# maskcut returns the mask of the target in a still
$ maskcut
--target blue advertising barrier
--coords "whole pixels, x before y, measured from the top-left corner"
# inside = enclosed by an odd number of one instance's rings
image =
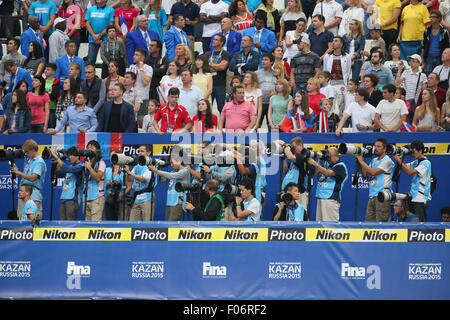
[[[32,228],[30,222],[0,221],[0,299],[83,299],[87,298],[120,299],[333,299],[358,300],[398,299],[431,300],[450,299],[449,273],[450,259],[450,229],[446,223],[386,223],[382,224],[346,222],[340,223],[318,223],[314,222],[290,223],[261,222],[257,223],[199,222],[70,222],[64,221],[54,222],[42,221],[38,227]]]
[[[442,132],[438,133],[378,133],[346,134],[337,138],[335,134],[248,134],[241,136],[234,134],[225,134],[221,136],[210,134],[175,134],[171,135],[145,134],[115,134],[103,133],[81,134],[58,134],[53,136],[46,134],[18,134],[6,136],[0,134],[0,148],[14,149],[19,147],[28,139],[34,139],[40,146],[40,152],[46,147],[68,148],[74,146],[83,147],[90,139],[97,139],[101,144],[104,159],[109,166],[109,153],[111,149],[120,148],[126,155],[136,155],[140,144],[147,143],[153,146],[153,155],[157,157],[168,155],[173,145],[178,144],[197,146],[203,140],[208,140],[212,143],[247,144],[253,139],[260,139],[269,146],[272,141],[279,139],[288,142],[294,137],[299,136],[303,139],[305,146],[317,150],[321,150],[331,146],[337,146],[341,143],[368,144],[373,144],[377,138],[384,137],[391,143],[402,145],[407,144],[416,139],[424,142],[426,147],[425,154],[432,162],[433,171],[438,181],[438,188],[433,194],[427,210],[427,221],[441,221],[441,217],[439,212],[442,207],[450,205],[449,197],[450,183],[450,170],[448,164],[450,152],[450,132]],[[352,178],[356,168],[354,156],[345,155],[341,158],[348,168],[349,176],[343,188],[340,215],[340,221],[363,221],[368,199],[368,181],[360,176],[358,183],[358,188],[352,185]],[[272,220],[273,211],[276,193],[280,191],[281,182],[279,157],[273,156],[265,156],[268,167],[266,194],[266,201],[262,215],[263,220]],[[44,196],[43,206],[44,210],[44,220],[59,220],[59,198],[61,193],[62,179],[58,180],[58,185],[54,188],[53,206],[51,206],[51,185],[50,173],[51,163],[48,159],[46,181],[43,192]],[[0,219],[6,219],[8,211],[12,210],[11,189],[12,185],[8,161],[2,161],[0,165],[0,198],[5,205],[0,212]],[[155,189],[156,199],[155,220],[165,220],[165,208],[168,183],[159,183]],[[394,182],[393,186],[394,192],[398,187],[398,192],[404,193],[409,191],[411,177],[402,172],[397,186]],[[316,203],[315,192],[316,179],[315,178],[311,195],[310,219],[315,220]],[[16,165],[22,170],[24,159],[16,159]],[[413,161],[412,156],[406,156],[405,162]],[[83,216],[80,209],[78,219],[82,220]],[[17,200],[17,188],[14,196]]]

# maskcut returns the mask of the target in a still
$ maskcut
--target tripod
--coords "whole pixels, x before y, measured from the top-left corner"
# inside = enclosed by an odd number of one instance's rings
[[[352,185],[355,186],[355,206],[354,221],[357,221],[357,209],[358,199],[358,195],[359,181],[358,183],[359,178],[359,174],[361,170],[361,166],[358,161],[357,159],[356,162],[356,171],[352,181]]]
[[[57,183],[56,171],[57,163],[56,161],[52,159],[51,162],[51,188],[50,213],[50,220],[52,220],[53,214],[53,207],[54,191],[54,187]]]

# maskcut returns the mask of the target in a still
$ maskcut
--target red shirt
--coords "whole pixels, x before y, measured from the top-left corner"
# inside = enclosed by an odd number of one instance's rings
[[[326,98],[326,97],[324,94],[318,93],[314,95],[312,95],[308,94],[309,106],[313,111],[314,113],[314,117],[316,117],[319,115],[320,111],[319,103],[321,99]]]
[[[168,131],[168,124],[173,127],[172,132],[176,130],[181,129],[188,123],[192,121],[187,111],[184,107],[178,104],[172,111],[168,106],[168,104],[164,104],[158,109],[154,116],[154,120],[159,121],[161,120],[160,126],[160,130],[165,133]]]
[[[197,113],[193,118],[192,120],[192,124],[194,128],[195,133],[203,133],[206,131],[214,129],[214,127],[217,127],[217,116],[213,114],[211,115],[212,117],[212,124],[214,124],[210,127],[206,127],[205,129],[205,124],[206,114],[202,114],[202,118],[200,122],[199,118]],[[198,130],[196,130],[197,126],[198,124]]]
[[[114,17],[119,17],[119,26],[121,25],[120,22],[120,17],[123,16],[125,17],[125,23],[129,32],[130,32],[133,25],[133,19],[139,15],[139,13],[137,9],[133,7],[128,8],[130,9],[124,10],[123,8],[119,7],[120,8],[115,9]],[[122,33],[121,32],[117,32],[117,36],[123,37]]]
[[[76,23],[76,15],[79,14],[80,16],[80,23],[82,19],[83,9],[78,5],[73,5],[69,7],[68,7],[65,12],[62,11],[62,7],[59,7],[58,12],[58,16],[63,18],[66,19],[67,29],[67,34],[72,30]],[[80,29],[79,29],[72,34],[75,36],[79,36],[80,34]],[[82,27],[81,24],[80,27]]]

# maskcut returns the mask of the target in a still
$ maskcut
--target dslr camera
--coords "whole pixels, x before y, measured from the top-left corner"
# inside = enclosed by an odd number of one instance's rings
[[[355,146],[357,145],[346,143],[341,143],[338,148],[338,152],[341,154],[346,155],[361,155],[364,157],[371,157],[373,154],[373,147],[372,145],[368,145],[361,147]]]
[[[284,151],[286,147],[289,147],[292,153],[294,154],[295,152],[295,147],[287,143],[286,143],[282,145],[276,142],[272,142],[270,148],[272,156],[273,155],[279,156],[281,157],[285,157],[285,153]]]
[[[388,202],[400,200],[404,200],[406,199],[407,201],[411,200],[412,197],[410,193],[404,193],[406,194],[399,193],[395,193],[389,190],[385,190],[383,191],[378,193],[377,197],[380,202]]]
[[[412,150],[411,145],[406,145],[402,147],[399,147],[393,144],[388,144],[387,148],[386,149],[386,154],[391,155],[397,155],[401,157],[412,154]]]
[[[127,156],[123,154],[121,154],[116,153],[111,156],[111,162],[113,165],[117,165],[121,167],[125,166],[126,165],[134,166],[138,164],[138,158],[136,157]]]
[[[68,156],[68,154],[66,150],[65,149],[55,150],[58,158],[62,160],[66,160]],[[50,148],[45,147],[42,153],[42,158],[45,160],[47,160],[51,158],[52,156],[50,152]]]
[[[5,149],[1,149],[0,152],[0,161],[14,161],[14,159],[21,159],[25,157],[25,153],[24,150],[20,149],[12,150]]]
[[[101,152],[99,151],[95,151],[83,149],[77,148],[75,156],[84,157],[90,159],[95,159],[96,161],[100,160],[100,156]]]
[[[157,159],[146,156],[139,156],[138,159],[138,164],[142,166],[156,166],[162,168],[162,167],[166,167],[170,164],[170,160],[169,159],[165,157],[160,159]]]
[[[304,148],[301,153],[301,158],[305,161],[309,159],[310,158],[315,158],[323,160],[325,160],[329,159],[329,151],[325,149],[326,150],[317,151],[313,151],[310,149]]]
[[[122,183],[114,180],[110,182],[112,183],[111,188],[108,193],[108,197],[106,201],[109,205],[113,205],[116,203],[120,193],[120,191],[122,187]]]
[[[279,203],[283,202],[287,205],[293,200],[293,196],[287,192],[281,191],[276,194],[276,202]]]
[[[200,192],[202,188],[202,183],[200,182],[192,183],[181,182],[177,182],[175,185],[175,190],[178,192],[184,192],[186,191],[194,193],[199,192]]]

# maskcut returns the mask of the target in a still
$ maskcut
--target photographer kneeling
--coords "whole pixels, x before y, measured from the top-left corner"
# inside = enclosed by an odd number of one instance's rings
[[[414,214],[408,210],[408,201],[405,199],[401,200],[397,200],[394,205],[394,211],[396,215],[396,217],[395,218],[397,222],[419,222],[419,218]]]
[[[281,199],[277,204],[275,204],[274,214],[273,221],[308,221],[306,211],[303,205],[296,203],[300,196],[298,185],[293,182],[291,182],[286,185],[284,189],[284,194],[280,195]]]
[[[213,180],[208,180],[205,184],[205,191],[208,195],[209,199],[204,208],[198,208],[194,207],[191,203],[187,202],[186,203],[184,208],[187,210],[192,211],[194,220],[199,221],[221,221],[225,220],[225,206],[224,201],[221,194],[219,192],[218,194],[219,184],[217,180],[211,179]]]

